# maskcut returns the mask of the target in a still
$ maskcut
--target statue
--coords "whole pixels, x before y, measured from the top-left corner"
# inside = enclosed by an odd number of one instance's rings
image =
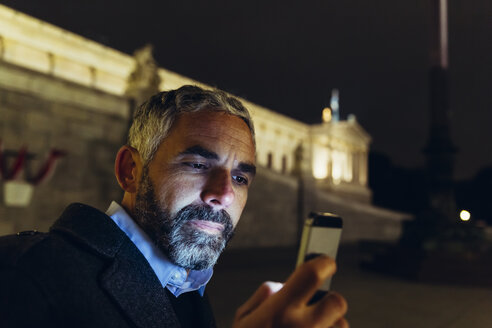
[[[153,45],[148,44],[142,48],[138,49],[134,52],[135,63],[136,62],[135,68],[128,78],[127,83],[127,88],[125,94],[135,101],[137,106],[143,101],[159,91],[159,87],[161,80],[158,74],[158,66],[153,56]]]

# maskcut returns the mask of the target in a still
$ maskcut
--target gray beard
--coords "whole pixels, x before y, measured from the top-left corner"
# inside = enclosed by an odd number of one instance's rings
[[[233,235],[234,229],[231,218],[225,210],[215,211],[208,205],[187,205],[172,217],[168,210],[160,206],[155,196],[155,190],[148,176],[148,169],[144,168],[142,182],[136,197],[135,210],[133,214],[136,222],[150,237],[159,249],[174,263],[186,269],[201,270],[213,267],[222,252]],[[214,222],[222,224],[224,228],[220,234],[209,234],[189,223],[193,220],[201,220]]]

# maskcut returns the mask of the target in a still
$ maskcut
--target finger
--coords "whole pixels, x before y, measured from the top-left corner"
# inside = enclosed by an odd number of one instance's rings
[[[316,291],[326,279],[334,274],[336,270],[336,265],[334,260],[324,255],[322,255],[306,262],[299,266],[288,279],[281,291],[275,296],[283,299],[283,303],[307,304]]]
[[[278,291],[282,288],[283,284],[278,282],[273,282],[269,281],[263,283],[247,301],[241,306],[240,306],[236,312],[236,317],[241,317],[245,316],[250,313],[266,300],[270,296]]]
[[[344,318],[342,318],[338,320],[333,326],[333,328],[349,328],[349,325],[346,319]]]
[[[341,327],[346,327],[348,324],[343,317],[347,311],[347,303],[345,299],[339,294],[335,292],[330,292],[322,299],[318,302],[310,306],[310,321],[314,324],[322,326],[333,326],[338,328],[337,324],[338,325],[342,325]]]

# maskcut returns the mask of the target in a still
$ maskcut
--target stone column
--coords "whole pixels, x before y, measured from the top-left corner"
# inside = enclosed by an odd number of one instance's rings
[[[353,183],[358,185],[360,184],[359,177],[359,172],[360,162],[359,164],[360,158],[359,151],[355,151],[352,153],[353,159],[353,165],[352,169],[353,175]]]

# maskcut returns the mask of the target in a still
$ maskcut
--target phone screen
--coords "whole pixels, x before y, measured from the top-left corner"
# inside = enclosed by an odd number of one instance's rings
[[[298,265],[320,254],[324,254],[334,259],[336,259],[339,244],[341,236],[343,223],[341,217],[330,213],[311,213],[305,222],[303,230],[297,263]],[[319,290],[327,291],[330,289],[331,279],[327,279]]]

